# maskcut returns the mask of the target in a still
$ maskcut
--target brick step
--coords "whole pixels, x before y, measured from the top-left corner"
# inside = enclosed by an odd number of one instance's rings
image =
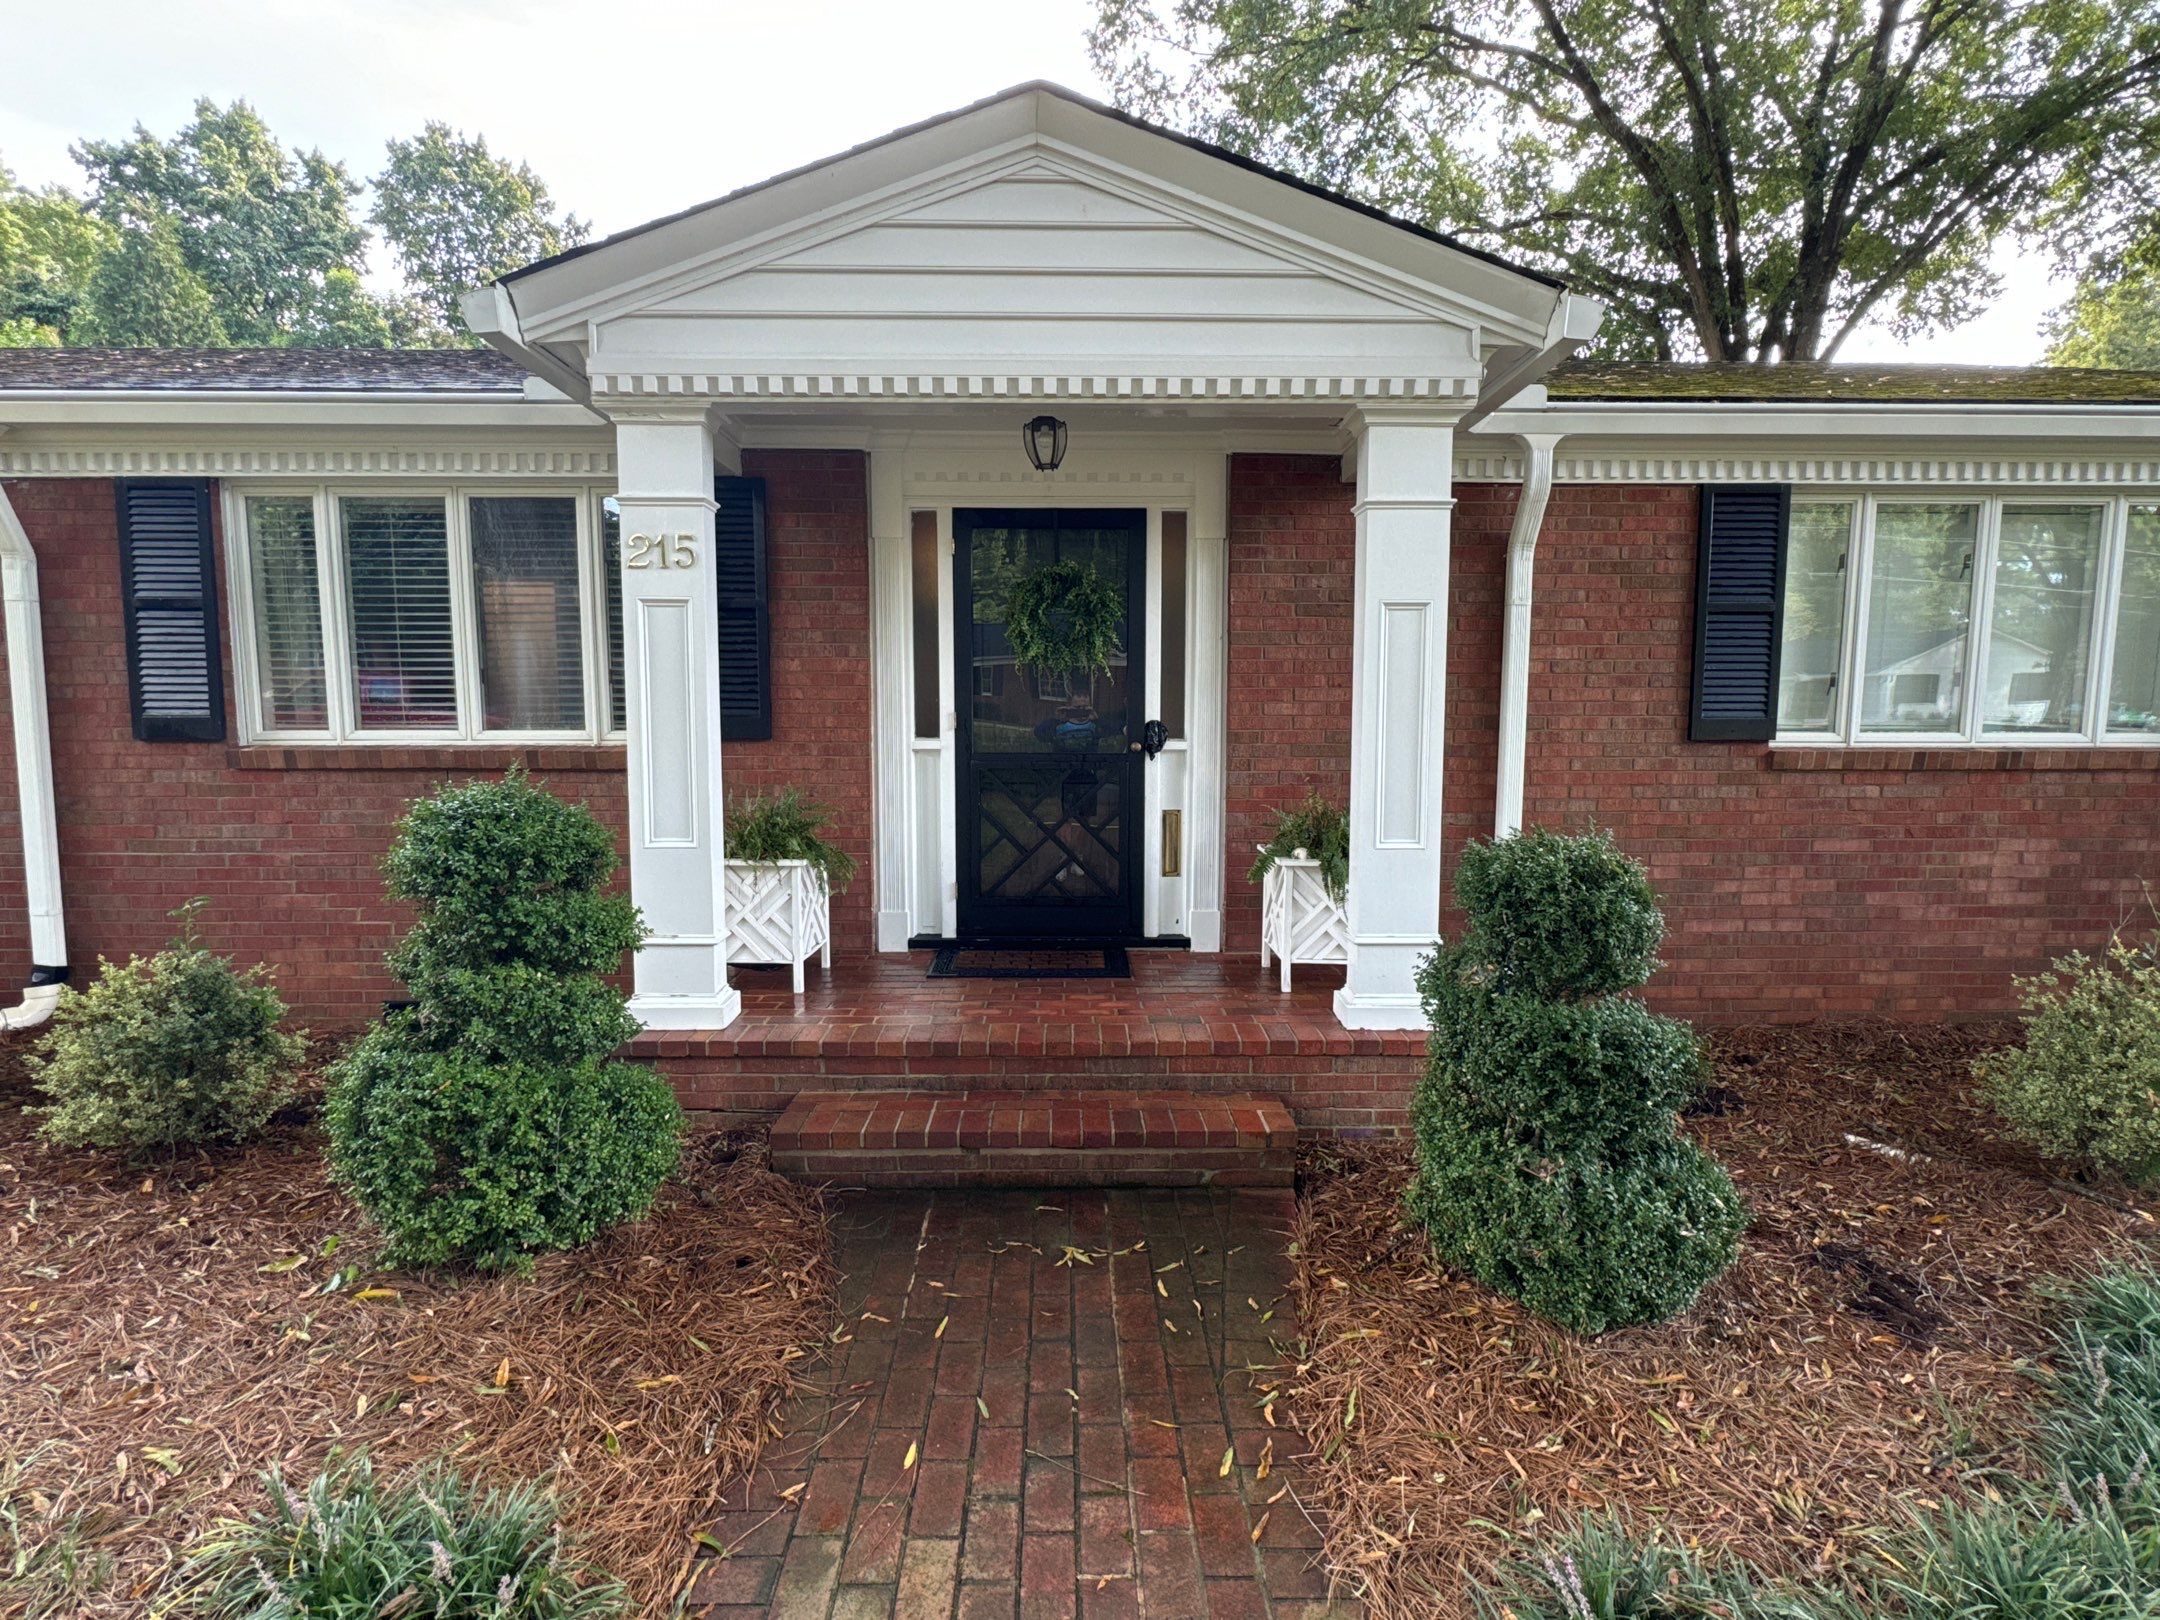
[[[1004,1091],[798,1093],[771,1130],[772,1167],[794,1179],[839,1186],[1149,1186],[1288,1187],[1294,1179],[1295,1122],[1280,1099],[1264,1095],[1163,1090],[1095,1091],[1047,1094]]]

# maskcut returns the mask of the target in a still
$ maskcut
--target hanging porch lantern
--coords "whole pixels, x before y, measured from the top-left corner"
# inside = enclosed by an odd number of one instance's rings
[[[1067,440],[1067,425],[1060,419],[1047,415],[1040,415],[1028,421],[1023,428],[1023,440],[1029,460],[1036,471],[1053,472],[1057,470],[1065,455]]]

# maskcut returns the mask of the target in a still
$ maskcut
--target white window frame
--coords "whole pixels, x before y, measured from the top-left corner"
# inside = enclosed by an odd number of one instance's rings
[[[236,706],[241,745],[450,747],[621,742],[624,734],[611,728],[601,501],[615,492],[612,487],[517,481],[478,484],[255,481],[226,481],[223,508]],[[477,602],[471,542],[470,500],[493,497],[541,497],[571,500],[576,516],[585,727],[572,729],[510,730],[485,729]],[[359,729],[355,707],[341,503],[355,499],[440,500],[445,504],[454,678],[459,724],[443,729]],[[261,498],[307,498],[313,502],[317,576],[329,725],[315,730],[275,728],[262,723],[248,501]]]
[[[1831,728],[1811,731],[1779,731],[1772,746],[1820,749],[1827,746],[1890,748],[2160,748],[2160,731],[2109,730],[2107,697],[2111,687],[2129,512],[2138,505],[2160,508],[2160,497],[2081,491],[1970,490],[1953,487],[1882,494],[1871,490],[1829,486],[1795,488],[1795,505],[1851,504],[1852,515],[1844,575],[1843,625]],[[1990,640],[2002,513],[2006,506],[2103,507],[2101,552],[2096,570],[2083,728],[2077,730],[1985,732],[1980,696]],[[1965,505],[1978,507],[1968,634],[1964,654],[1959,720],[1954,728],[1928,731],[1865,729],[1861,723],[1869,600],[1877,513],[1897,505]]]

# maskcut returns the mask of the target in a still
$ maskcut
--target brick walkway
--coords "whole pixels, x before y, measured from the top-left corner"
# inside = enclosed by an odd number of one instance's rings
[[[849,1194],[836,1211],[844,1320],[815,1395],[793,1402],[765,1470],[729,1493],[711,1533],[731,1554],[704,1562],[691,1591],[690,1613],[743,1620],[970,1620],[1137,1616],[1175,1620],[1349,1620],[1357,1605],[1329,1599],[1295,1456],[1299,1437],[1264,1423],[1249,1371],[1275,1362],[1270,1332],[1286,1335],[1288,1193],[1051,1191]]]

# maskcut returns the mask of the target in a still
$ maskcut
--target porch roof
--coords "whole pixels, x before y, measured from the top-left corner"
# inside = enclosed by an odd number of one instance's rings
[[[1010,404],[1021,400],[1134,402],[1181,407],[1197,401],[1278,412],[1320,402],[1451,401],[1459,413],[1515,392],[1594,334],[1602,309],[1544,275],[1060,88],[1030,83],[697,207],[516,271],[466,297],[467,324],[563,391],[604,404],[712,400],[728,408],[783,402]]]

